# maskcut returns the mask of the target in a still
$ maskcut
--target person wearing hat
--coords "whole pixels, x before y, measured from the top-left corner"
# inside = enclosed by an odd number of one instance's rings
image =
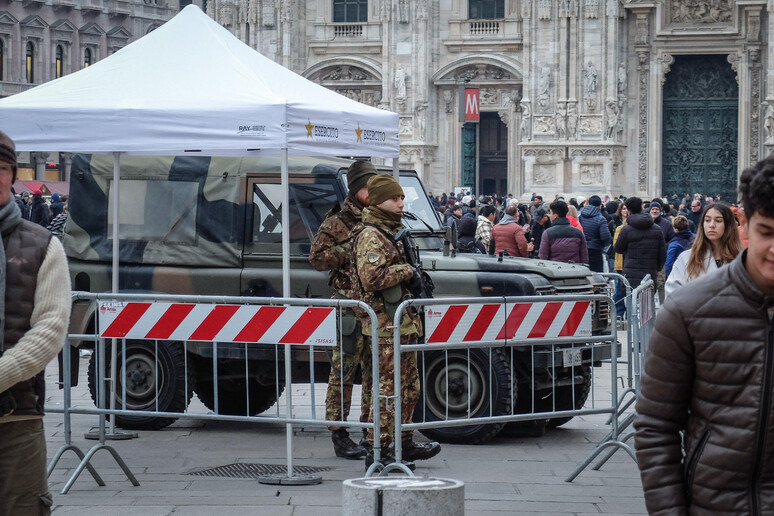
[[[33,199],[30,211],[30,221],[45,228],[50,224],[51,216],[48,206],[43,199],[41,190],[37,189],[32,192]]]
[[[654,199],[649,205],[649,212],[654,222],[660,229],[663,235],[667,247],[675,234],[671,220],[662,215],[663,207],[661,203],[658,199]],[[665,298],[665,289],[666,277],[665,268],[663,267],[659,270],[655,279],[659,301],[662,305]]]
[[[541,244],[542,237],[545,231],[552,226],[551,221],[549,217],[545,206],[540,205],[534,212],[530,225],[530,229],[528,237],[528,241],[533,244],[533,249],[530,253],[531,257],[538,257]]]
[[[607,246],[611,244],[612,240],[606,219],[601,213],[601,209],[602,199],[597,195],[593,195],[588,199],[588,204],[581,209],[578,218],[583,230],[586,240],[588,255],[589,268],[595,272],[604,272],[604,266],[603,251]]]
[[[310,252],[309,261],[316,270],[329,272],[328,283],[336,291],[337,296],[349,299],[359,299],[360,288],[352,282],[354,271],[352,229],[362,221],[362,210],[370,204],[366,182],[378,173],[373,164],[366,161],[354,161],[347,170],[348,194],[340,210],[331,210],[324,218]],[[360,328],[356,324],[348,335],[343,340],[342,349],[335,347],[330,357],[331,367],[326,395],[326,420],[345,421],[349,413],[353,385],[359,369],[362,375],[361,422],[367,422],[371,404],[371,359],[370,336],[364,337]],[[335,456],[350,459],[359,459],[366,456],[365,434],[358,445],[351,439],[346,427],[331,426]]]
[[[377,332],[379,344],[379,396],[394,397],[394,363],[399,359],[402,385],[400,398],[402,422],[410,422],[420,394],[420,387],[416,352],[401,353],[399,357],[394,357],[393,320],[391,314],[403,300],[411,298],[409,283],[413,276],[420,273],[407,262],[402,245],[396,242],[394,237],[403,227],[402,222],[404,193],[398,181],[389,175],[376,175],[368,181],[368,192],[371,202],[370,206],[364,209],[362,224],[353,231],[357,272],[361,287],[361,300],[367,303],[376,313],[378,323]],[[372,428],[368,432],[369,444],[380,446],[380,460],[383,465],[395,462],[393,447],[395,423],[394,404],[386,405],[383,401],[380,407],[380,443],[375,443]],[[402,441],[403,459],[411,469],[414,460],[425,460],[437,455],[442,447],[437,443],[414,443],[412,431],[405,431],[401,437]],[[400,324],[401,345],[416,344],[423,335],[422,321],[416,311],[410,309],[403,312]],[[370,317],[360,317],[364,335],[372,335]],[[373,448],[366,457],[366,468],[374,462]],[[369,421],[373,421],[373,409]]]
[[[0,312],[4,325],[0,335],[0,515],[32,514],[50,515],[52,498],[49,492],[46,468],[46,442],[43,424],[45,392],[44,370],[49,362],[57,356],[65,340],[70,313],[71,299],[70,282],[65,254],[60,241],[43,228],[23,219],[15,201],[11,197],[11,188],[17,177],[17,160],[14,142],[0,130],[0,231],[3,243],[0,249]]]
[[[59,215],[63,213],[65,208],[65,204],[60,197],[59,193],[53,193],[51,199],[51,204],[50,208],[52,216],[52,218],[56,218]]]

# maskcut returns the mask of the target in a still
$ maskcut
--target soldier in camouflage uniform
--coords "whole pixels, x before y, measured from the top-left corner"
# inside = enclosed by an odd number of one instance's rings
[[[369,205],[366,182],[377,173],[371,162],[356,161],[349,167],[347,175],[349,193],[341,209],[337,213],[333,210],[327,214],[319,229],[309,257],[310,262],[315,269],[329,271],[328,283],[341,296],[348,299],[359,299],[359,288],[353,288],[352,276],[354,272],[353,249],[350,233],[355,226],[361,222],[363,208]],[[351,333],[342,339],[343,354],[339,347],[334,348],[331,357],[331,368],[326,396],[326,420],[346,421],[350,410],[352,389],[359,368],[362,375],[361,422],[368,421],[371,402],[371,356],[370,333],[365,338],[359,327],[349,328],[343,323],[342,328]],[[345,428],[330,426],[336,456],[351,459],[358,459],[366,456],[365,435],[360,444],[354,444]]]
[[[379,348],[379,394],[383,397],[394,396],[394,366],[395,362],[392,325],[396,307],[405,299],[410,298],[408,283],[415,274],[420,274],[407,263],[402,244],[393,238],[402,227],[402,219],[404,193],[398,182],[391,175],[377,175],[368,181],[368,190],[371,206],[363,210],[363,222],[353,232],[357,271],[361,289],[361,299],[370,305],[377,315]],[[420,394],[416,351],[400,354],[401,386],[401,416],[403,422],[410,422]],[[395,461],[390,445],[394,440],[394,404],[387,405],[383,399],[380,406],[380,430],[381,462],[385,464]],[[427,459],[440,452],[439,443],[414,443],[411,430],[402,434],[403,458],[406,462]],[[400,319],[401,344],[416,344],[423,333],[422,321],[416,311],[407,310]],[[362,317],[363,334],[371,334],[370,319]],[[373,461],[373,451],[366,456],[367,468]],[[373,447],[374,441],[373,431],[369,429],[368,436],[369,442]],[[373,411],[369,420],[373,421]]]

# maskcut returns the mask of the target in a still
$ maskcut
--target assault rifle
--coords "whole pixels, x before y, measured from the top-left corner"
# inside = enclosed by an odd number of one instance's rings
[[[407,263],[414,269],[414,275],[409,281],[409,288],[410,292],[414,298],[433,298],[434,285],[431,278],[422,268],[419,253],[419,247],[414,241],[411,235],[410,229],[406,228],[399,230],[394,239],[396,242],[402,242]],[[412,220],[422,220],[410,213],[404,211],[403,215]]]

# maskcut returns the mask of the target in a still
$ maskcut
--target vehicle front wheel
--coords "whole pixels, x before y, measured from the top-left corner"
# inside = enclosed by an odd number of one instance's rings
[[[185,369],[185,351],[182,343],[166,341],[152,341],[126,340],[126,360],[124,361],[121,341],[117,347],[115,407],[123,410],[124,387],[126,391],[126,409],[139,411],[184,412],[193,394],[195,379],[192,368]],[[116,415],[116,425],[121,428],[135,430],[156,430],[169,426],[177,419],[138,414],[134,416]],[[94,353],[91,357],[88,370],[88,383],[92,398],[97,405],[97,367],[98,353]],[[108,341],[105,345],[105,377],[110,375],[110,345]],[[104,407],[109,408],[108,386],[106,386]]]
[[[255,376],[247,376],[245,372],[245,364],[243,360],[221,359],[218,363],[218,413],[228,415],[256,415],[268,410],[277,400],[284,390],[284,382],[275,383],[268,385],[261,384]],[[212,358],[197,357],[193,358],[197,372],[196,394],[205,406],[211,410],[215,411],[214,394],[213,367]]]
[[[508,414],[516,395],[516,384],[511,382],[511,369],[509,360],[501,349],[472,349],[466,350],[432,351],[418,353],[418,365],[422,387],[420,399],[413,415],[414,422],[438,421]],[[506,423],[489,423],[424,429],[420,431],[429,438],[448,443],[477,444],[488,441],[499,433]]]

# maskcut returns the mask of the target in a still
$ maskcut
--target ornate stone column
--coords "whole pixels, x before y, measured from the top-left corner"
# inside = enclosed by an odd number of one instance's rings
[[[31,152],[30,155],[32,161],[33,161],[35,169],[35,181],[46,181],[46,164],[50,153],[42,152]]]

